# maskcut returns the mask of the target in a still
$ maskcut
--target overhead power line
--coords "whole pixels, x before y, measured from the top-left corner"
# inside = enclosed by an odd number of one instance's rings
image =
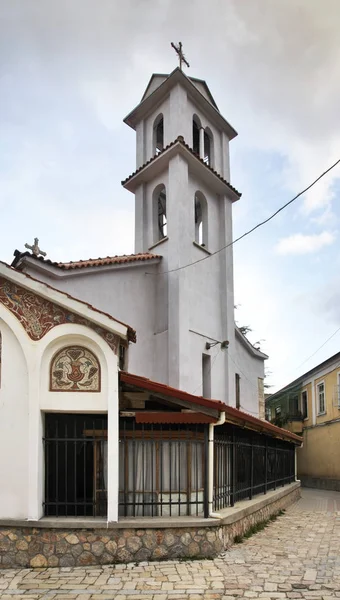
[[[213,256],[230,247],[270,221],[282,211],[310,189],[327,174],[340,163],[340,159],[339,159],[320,175],[310,184],[290,200],[278,209],[270,216],[256,225],[228,244],[224,246],[216,251],[204,257],[192,262],[187,264],[167,271],[150,273],[152,272],[146,272],[147,275],[163,275],[171,273],[182,270],[209,259]]]
[[[319,352],[319,350],[323,348],[328,342],[331,339],[340,331],[340,327],[338,328],[337,328],[335,332],[325,340],[325,342],[320,346],[306,359],[299,365],[297,366],[295,370],[299,369],[300,367],[310,360],[313,356]]]

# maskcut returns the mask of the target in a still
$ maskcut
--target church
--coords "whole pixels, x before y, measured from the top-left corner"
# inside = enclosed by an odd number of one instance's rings
[[[121,183],[135,196],[135,254],[61,263],[17,251],[12,266],[86,302],[132,325],[136,329],[138,343],[130,349],[127,370],[182,390],[220,400],[264,419],[264,401],[263,386],[265,354],[254,348],[235,326],[234,305],[232,230],[232,206],[242,196],[230,183],[229,146],[237,133],[220,113],[206,83],[186,76],[178,67],[169,76],[156,74],[151,77],[140,103],[125,117],[125,123],[136,131],[136,170]]]
[[[163,547],[160,542],[171,517],[194,536],[195,527],[201,528],[202,544],[192,555],[214,556],[223,546],[222,535],[202,535],[202,526],[222,527],[223,510],[258,494],[276,493],[277,486],[289,487],[279,498],[296,497],[295,450],[301,439],[264,421],[264,360],[268,357],[250,343],[234,323],[234,303],[232,235],[232,206],[242,195],[230,184],[229,145],[237,133],[221,114],[205,81],[186,76],[180,67],[169,75],[153,74],[139,104],[125,117],[125,123],[136,131],[136,169],[121,184],[135,196],[135,254],[57,263],[40,251],[37,238],[27,251],[16,250],[12,265],[0,264],[0,471],[5,484],[0,491],[0,564],[4,566],[66,566],[185,556],[189,546],[173,531]],[[124,531],[139,526],[139,533],[129,545]],[[8,533],[9,529],[24,540],[19,550]],[[48,536],[54,549],[50,556],[43,546]],[[58,544],[57,530],[64,528],[63,546]],[[159,529],[154,542],[149,540],[156,522]],[[76,536],[77,527],[88,533]],[[31,536],[36,544],[30,552]],[[93,550],[93,534],[98,543]],[[26,541],[28,526],[33,528]]]

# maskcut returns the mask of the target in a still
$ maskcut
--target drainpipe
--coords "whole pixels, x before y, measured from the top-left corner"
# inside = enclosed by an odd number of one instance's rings
[[[208,446],[209,462],[208,490],[208,492],[209,517],[220,518],[219,514],[213,512],[213,496],[214,474],[214,428],[225,423],[225,412],[221,412],[219,419],[216,423],[209,424],[209,442]]]

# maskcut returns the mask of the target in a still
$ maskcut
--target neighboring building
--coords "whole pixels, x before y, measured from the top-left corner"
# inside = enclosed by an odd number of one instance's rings
[[[59,263],[16,251],[13,267],[86,301],[134,326],[137,332],[138,344],[130,349],[128,369],[132,372],[185,391],[216,399],[264,418],[264,403],[263,386],[265,354],[254,348],[235,326],[232,239],[232,206],[242,195],[230,184],[229,145],[237,133],[220,113],[205,82],[185,75],[179,68],[168,75],[153,75],[140,102],[124,121],[136,131],[137,170],[123,182],[123,186],[135,195],[135,255]]]
[[[339,460],[340,448],[340,351],[266,399],[266,415],[268,420],[293,432],[303,434],[303,447],[297,452],[298,462],[298,476],[305,486],[340,490],[340,464]]]

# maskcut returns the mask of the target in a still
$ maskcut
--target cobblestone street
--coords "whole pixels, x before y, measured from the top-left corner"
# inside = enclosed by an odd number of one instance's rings
[[[173,561],[84,568],[57,568],[5,570],[0,571],[0,600],[12,600],[20,596],[24,600],[100,600],[116,598],[120,600],[182,600],[233,600],[237,598],[294,599],[326,600],[332,598],[340,598],[340,493],[303,489],[301,500],[263,530],[240,544],[236,544],[215,560],[193,561]]]

